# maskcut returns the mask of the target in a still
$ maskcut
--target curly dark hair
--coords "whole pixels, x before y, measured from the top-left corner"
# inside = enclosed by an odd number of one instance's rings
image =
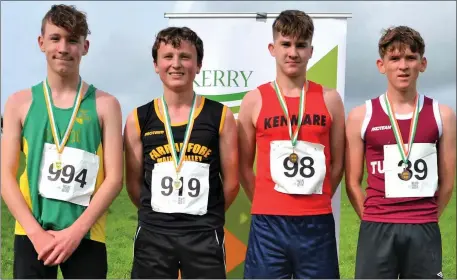
[[[424,41],[419,32],[407,26],[396,26],[383,30],[383,34],[380,39],[378,43],[378,49],[380,57],[384,58],[385,54],[396,49],[403,53],[408,46],[412,53],[419,53],[421,57],[424,55],[425,49],[425,45]]]
[[[90,32],[87,21],[86,14],[78,10],[77,10],[75,6],[69,5],[59,4],[61,5],[53,5],[49,11],[47,12],[42,21],[41,34],[44,35],[46,23],[49,22],[68,31],[71,35],[79,37],[82,36],[86,39]]]
[[[179,48],[182,40],[187,41],[196,46],[197,56],[197,64],[201,67],[204,53],[203,41],[194,31],[187,27],[169,27],[162,30],[157,34],[152,50],[152,55],[154,63],[157,63],[157,55],[161,42],[167,44],[171,44],[175,48]]]
[[[276,38],[276,35],[279,34],[286,37],[290,36],[295,38],[307,40],[313,38],[314,30],[314,24],[312,18],[303,11],[295,10],[286,10],[281,12],[272,24],[273,38]]]

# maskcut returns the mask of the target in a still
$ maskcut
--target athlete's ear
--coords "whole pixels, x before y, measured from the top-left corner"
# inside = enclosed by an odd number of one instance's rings
[[[380,73],[385,74],[385,70],[384,61],[380,58],[378,59],[377,59],[376,63],[379,71]]]
[[[269,43],[268,45],[268,49],[271,55],[271,56],[275,57],[274,43]]]
[[[89,50],[90,43],[89,40],[85,40],[84,43],[84,45],[83,56],[87,55],[87,54]]]
[[[44,43],[44,39],[42,35],[39,35],[37,39],[39,47],[42,52],[45,52],[44,45],[43,47]]]
[[[427,61],[426,57],[422,57],[421,60],[420,72],[425,72],[425,71],[427,67]]]
[[[310,58],[312,58],[313,54],[314,47],[312,46],[311,45]]]
[[[196,74],[199,74],[202,66],[201,64],[197,66]]]
[[[158,74],[159,73],[159,69],[156,62],[153,62],[154,68],[156,73]]]

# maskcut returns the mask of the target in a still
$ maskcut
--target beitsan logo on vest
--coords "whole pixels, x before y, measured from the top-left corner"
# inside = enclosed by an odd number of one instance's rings
[[[230,108],[236,119],[239,111],[241,102],[246,93],[256,85],[252,85],[252,79],[254,71],[250,69],[208,69],[202,68],[200,72],[196,77],[194,81],[194,89],[196,93],[204,96],[209,99],[220,102]]]

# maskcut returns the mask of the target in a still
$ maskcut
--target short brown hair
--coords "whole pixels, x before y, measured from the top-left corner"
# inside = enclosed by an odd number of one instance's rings
[[[195,46],[197,53],[197,63],[201,67],[204,53],[203,41],[194,31],[187,27],[169,27],[162,30],[157,34],[155,42],[152,49],[152,55],[154,63],[157,63],[157,55],[161,42],[167,44],[171,44],[175,48],[179,48],[183,40],[189,42]]]
[[[281,12],[272,24],[273,38],[276,38],[276,34],[280,34],[283,36],[289,36],[306,40],[313,38],[314,30],[314,26],[312,18],[308,15],[302,11],[296,10],[286,10]]]
[[[419,53],[421,57],[424,55],[425,49],[425,45],[424,41],[419,32],[407,26],[396,26],[383,30],[383,34],[380,39],[378,45],[379,54],[382,59],[387,52],[392,51],[396,49],[403,53],[408,46],[412,53]]]
[[[49,22],[68,31],[71,34],[78,37],[82,36],[86,39],[90,32],[87,21],[86,14],[76,9],[76,7],[62,4],[58,5],[53,5],[49,11],[46,14],[42,20],[41,32],[44,36],[46,23]]]

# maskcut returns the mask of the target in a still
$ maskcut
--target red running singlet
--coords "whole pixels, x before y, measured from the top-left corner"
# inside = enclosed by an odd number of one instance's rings
[[[287,121],[272,84],[268,82],[258,87],[262,100],[262,106],[256,124],[257,157],[255,189],[251,213],[253,214],[298,216],[328,214],[332,212],[331,201],[330,165],[331,160],[330,149],[330,128],[332,124],[331,117],[325,105],[322,86],[310,81],[306,95],[305,112],[299,133],[298,140],[322,144],[324,148],[326,171],[323,186],[322,194],[302,195],[281,193],[274,189],[275,185],[270,173],[270,142],[276,140],[290,140]],[[292,125],[292,131],[295,131],[297,125],[300,97],[285,97]]]

